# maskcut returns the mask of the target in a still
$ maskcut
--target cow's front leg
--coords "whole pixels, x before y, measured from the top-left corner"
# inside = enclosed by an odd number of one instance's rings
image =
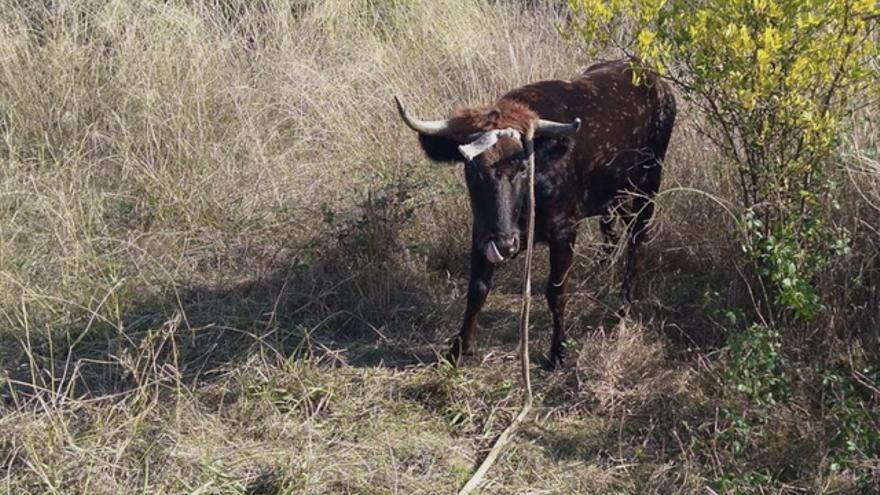
[[[576,235],[572,230],[570,233],[550,241],[550,275],[546,289],[546,297],[553,321],[553,332],[549,360],[550,369],[557,365],[561,365],[564,357],[564,346],[566,338],[566,333],[564,319],[564,314],[567,297],[566,292],[568,276],[573,260],[573,252]]]
[[[470,278],[467,297],[467,307],[460,333],[453,341],[448,357],[451,362],[456,364],[462,355],[472,355],[476,329],[477,317],[491,289],[492,279],[494,271],[494,265],[488,261],[479,249],[472,249],[471,256],[471,263]]]

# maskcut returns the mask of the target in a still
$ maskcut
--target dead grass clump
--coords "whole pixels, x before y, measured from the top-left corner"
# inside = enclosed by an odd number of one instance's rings
[[[660,401],[667,400],[678,391],[686,380],[686,376],[667,367],[665,346],[653,336],[653,330],[635,321],[625,318],[613,330],[613,335],[606,337],[601,330],[589,336],[578,356],[576,364],[577,388],[576,400],[582,405],[598,412],[612,416],[637,414]]]

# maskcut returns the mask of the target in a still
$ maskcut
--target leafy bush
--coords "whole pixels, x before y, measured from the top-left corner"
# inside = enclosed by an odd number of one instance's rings
[[[738,218],[738,240],[759,289],[753,302],[762,323],[750,325],[737,308],[729,308],[729,327],[746,329],[728,333],[728,357],[720,380],[724,397],[715,420],[704,428],[696,442],[712,454],[706,458],[717,490],[727,493],[767,492],[802,476],[788,459],[799,448],[827,448],[828,460],[815,459],[831,478],[837,475],[865,488],[876,482],[877,425],[876,378],[871,370],[858,370],[852,365],[831,367],[836,344],[833,337],[835,306],[839,294],[820,283],[832,268],[844,268],[844,276],[859,277],[853,239],[877,235],[850,231],[858,223],[840,221],[845,190],[841,185],[845,136],[852,131],[853,111],[879,93],[877,26],[880,4],[869,0],[569,0],[575,17],[568,33],[633,57],[637,83],[643,70],[654,69],[675,83],[691,108],[700,111],[695,124],[716,149],[735,178],[734,209]],[[778,419],[793,415],[807,422],[816,402],[827,430],[817,436]],[[791,331],[809,320],[814,324],[809,336]],[[802,392],[815,392],[817,380],[824,400],[805,399]]]
[[[838,142],[843,130],[841,123],[868,91],[877,91],[878,73],[869,61],[878,54],[874,29],[880,10],[873,0],[632,0],[570,0],[570,4],[576,15],[573,31],[588,39],[612,43],[626,53],[637,57],[637,68],[650,67],[666,75],[682,89],[685,97],[705,114],[704,131],[738,172],[739,203],[745,229],[743,248],[758,267],[758,274],[770,286],[775,306],[796,317],[811,318],[822,307],[812,284],[836,248],[846,247],[847,234],[831,225],[829,211],[835,206],[833,180]]]
[[[828,468],[832,471],[848,469],[854,472],[858,481],[867,487],[872,482],[877,483],[871,472],[870,462],[876,462],[877,453],[880,452],[880,415],[877,411],[880,398],[877,387],[880,382],[880,372],[870,369],[857,370],[829,369],[822,373],[823,401],[831,420],[828,424],[833,425],[829,434],[831,447],[831,460]]]
[[[787,363],[782,353],[782,339],[777,331],[755,324],[747,330],[732,337],[729,342],[731,361],[726,374],[726,379],[738,392],[742,394],[752,403],[764,408],[775,405],[779,401],[784,400],[791,394],[790,379],[785,370]]]

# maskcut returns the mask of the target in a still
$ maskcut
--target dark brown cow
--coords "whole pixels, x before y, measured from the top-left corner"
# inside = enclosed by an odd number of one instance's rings
[[[554,326],[550,357],[550,367],[562,362],[565,335],[564,316],[567,276],[571,264],[579,219],[590,216],[601,216],[600,225],[607,242],[616,243],[613,212],[623,212],[629,226],[622,291],[625,305],[631,301],[637,250],[653,211],[652,197],[659,189],[663,161],[675,119],[675,99],[668,85],[651,72],[643,75],[641,84],[634,84],[629,62],[619,61],[593,65],[582,76],[570,81],[551,80],[534,83],[508,92],[491,107],[462,109],[450,120],[424,121],[410,117],[398,99],[398,110],[409,127],[418,132],[421,146],[431,160],[464,162],[473,215],[471,270],[466,310],[460,335],[454,340],[450,354],[453,360],[472,352],[477,317],[490,290],[495,265],[519,252],[521,232],[525,230],[526,174],[527,155],[533,148],[536,160],[536,241],[550,244],[550,277],[545,291]],[[524,139],[530,126],[535,130],[533,143]]]

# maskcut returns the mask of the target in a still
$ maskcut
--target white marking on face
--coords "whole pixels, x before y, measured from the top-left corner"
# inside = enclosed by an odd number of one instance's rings
[[[517,130],[510,128],[493,130],[482,133],[478,138],[470,143],[459,146],[459,150],[464,157],[468,160],[472,160],[493,146],[498,141],[500,137],[510,137],[518,140],[521,139],[521,135]]]

